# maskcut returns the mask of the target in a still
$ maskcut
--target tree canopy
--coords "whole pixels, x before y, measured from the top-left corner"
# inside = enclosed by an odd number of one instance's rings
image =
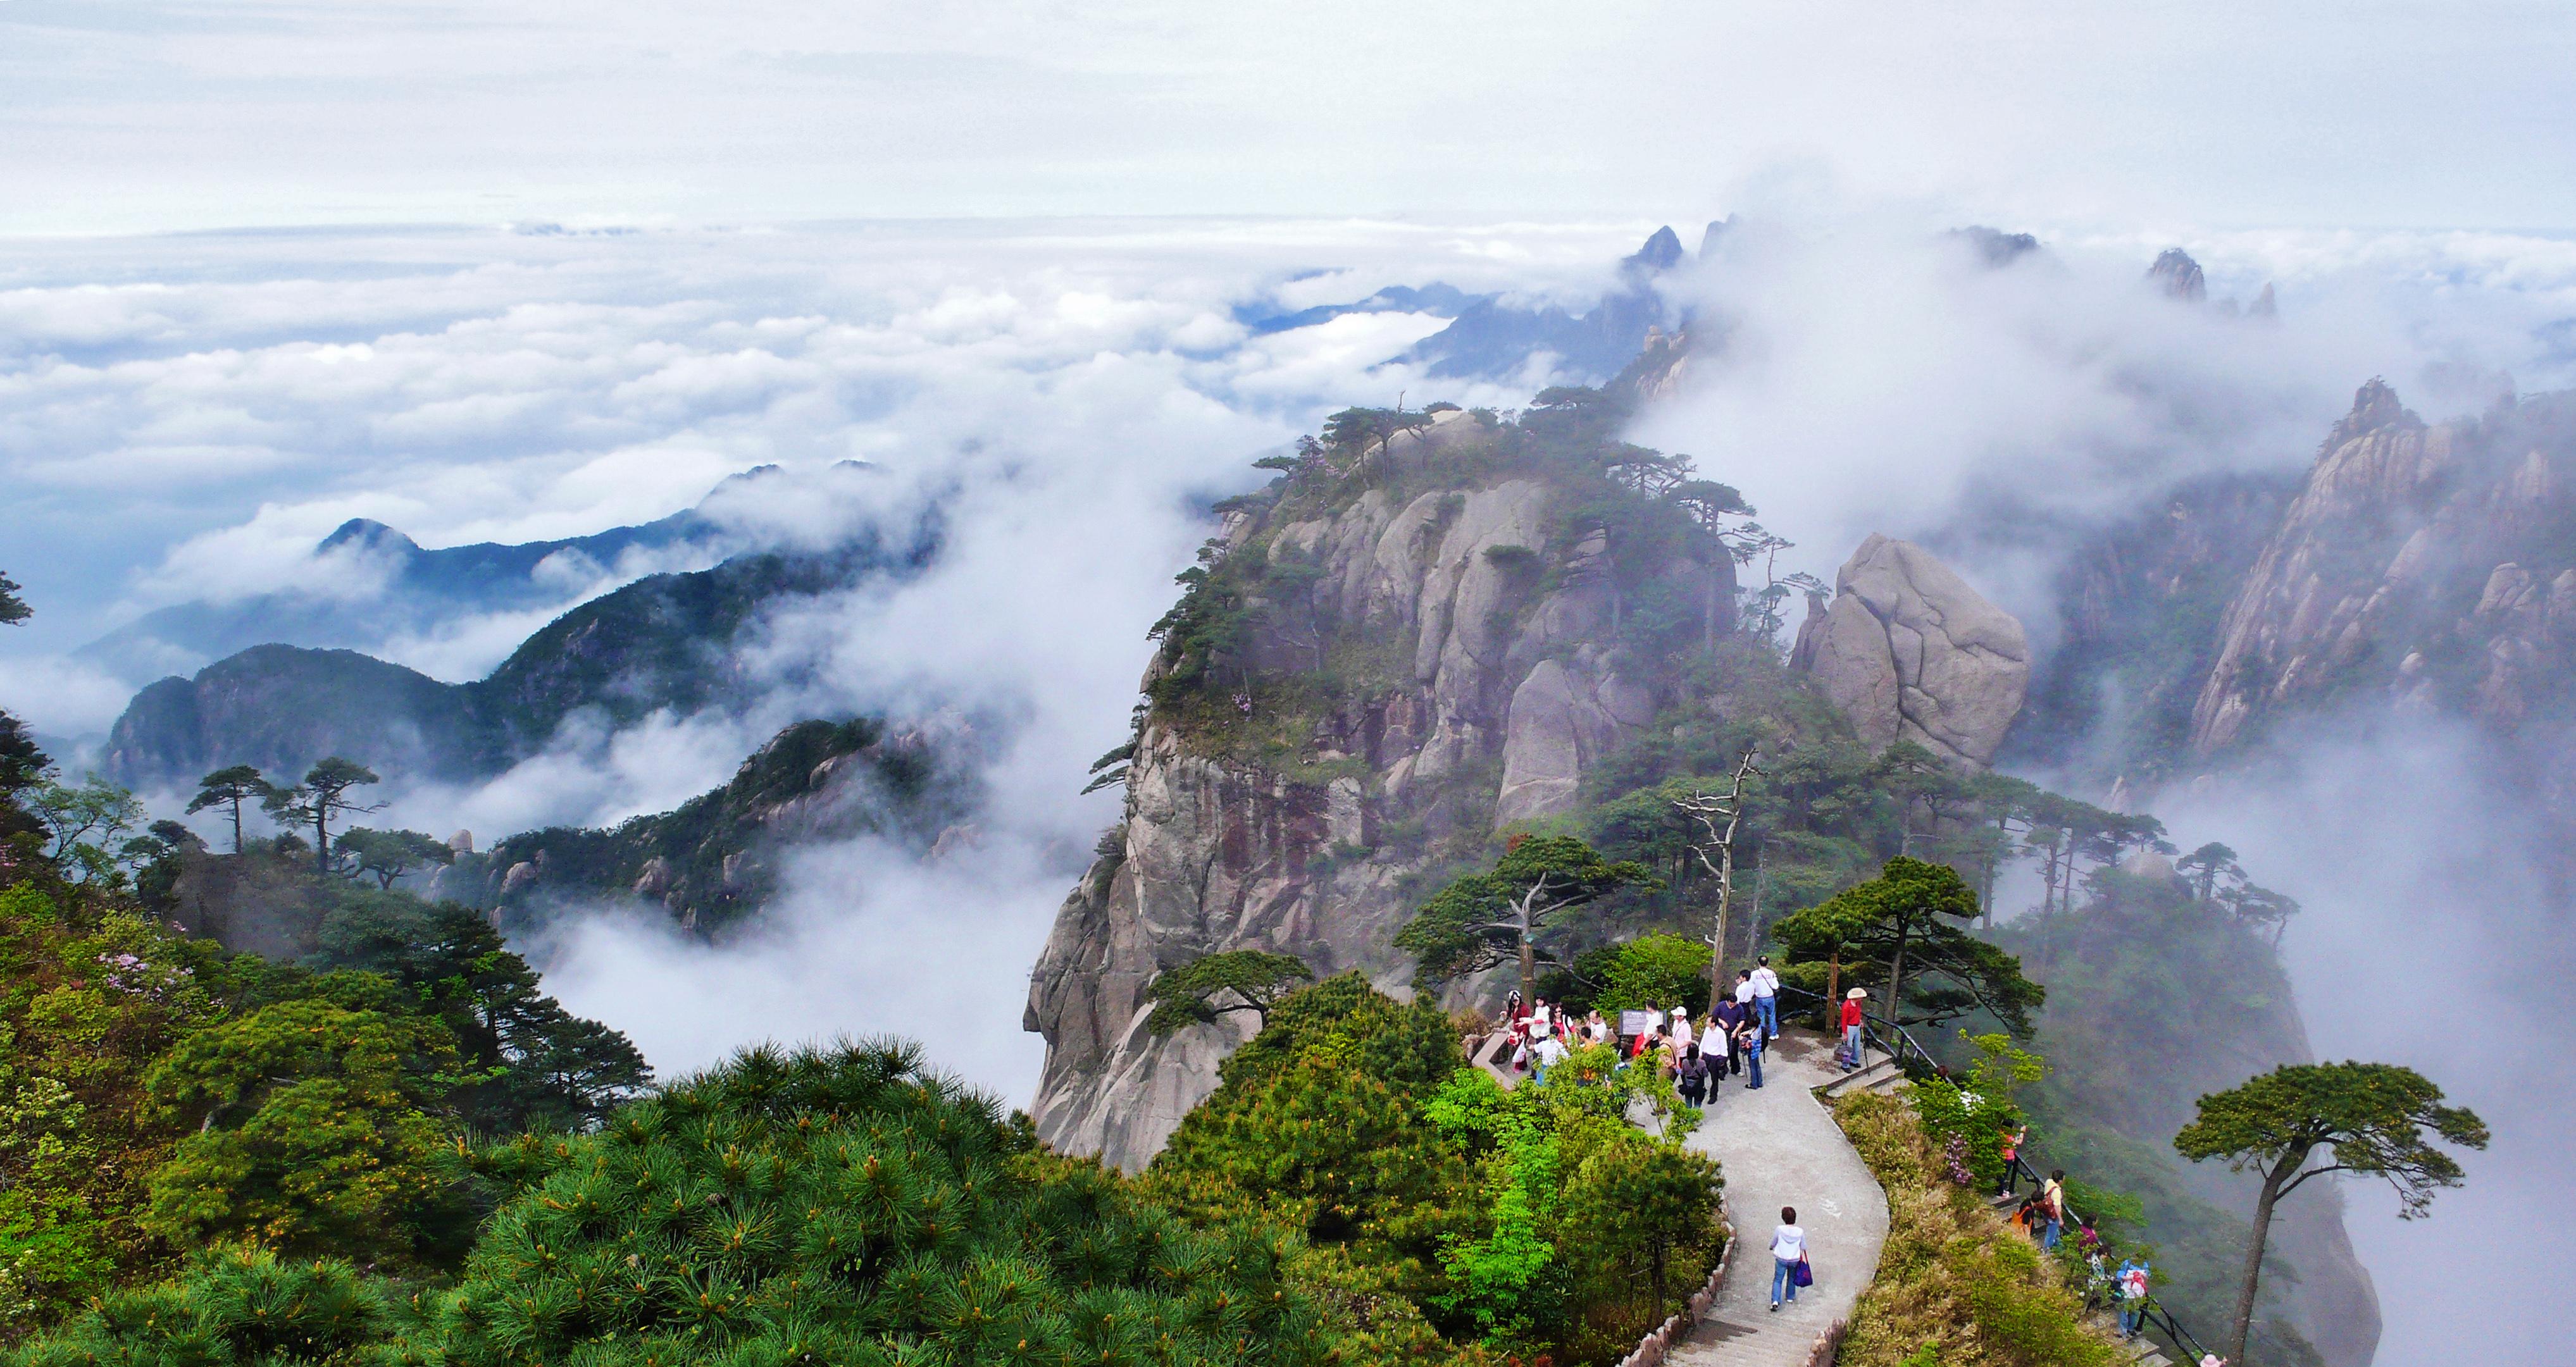
[[[467,1367],[572,1361],[599,1367],[649,1367],[677,1362],[896,1364],[1241,1364],[1272,1367],[1321,1362],[1330,1346],[1311,1305],[1284,1282],[1293,1242],[1245,1225],[1196,1230],[1141,1200],[1114,1172],[1045,1153],[989,1099],[923,1069],[913,1047],[872,1041],[790,1053],[759,1048],[630,1107],[594,1136],[524,1135],[475,1156],[484,1179],[508,1190],[456,1281],[393,1314],[382,1293],[335,1261],[283,1264],[262,1254],[213,1254],[170,1287],[111,1295],[100,1309],[17,1356],[22,1367],[432,1360]]]
[[[1259,1021],[1282,996],[1313,979],[1313,972],[1298,956],[1246,950],[1209,954],[1158,974],[1147,991],[1154,1005],[1147,1024],[1157,1034],[1167,1034],[1190,1025],[1214,1022],[1220,1015],[1250,1010]]]
[[[234,853],[242,854],[246,847],[242,816],[244,803],[268,803],[278,792],[256,766],[243,764],[217,770],[201,778],[198,792],[184,809],[190,815],[219,806],[228,807],[234,838]]]
[[[2399,1218],[2410,1219],[2426,1214],[2437,1189],[2462,1185],[2464,1170],[2435,1141],[2469,1149],[2485,1149],[2490,1136],[2484,1123],[2470,1110],[2444,1105],[2442,1090],[2421,1075],[2399,1065],[2351,1062],[2284,1066],[2233,1089],[2199,1098],[2197,1117],[2174,1137],[2175,1149],[2193,1162],[2223,1158],[2234,1171],[2254,1170],[2262,1180],[2228,1356],[2241,1361],[2252,1318],[2265,1242],[2276,1202],[2316,1177],[2340,1173],[2385,1180],[2400,1200]]]
[[[331,866],[333,848],[330,832],[332,824],[343,815],[376,811],[382,804],[364,804],[349,795],[355,787],[380,783],[380,777],[367,767],[339,756],[330,756],[314,764],[296,787],[272,790],[263,800],[264,809],[283,824],[312,826],[315,837],[315,869],[327,872]]]
[[[1821,987],[1826,963],[1839,959],[1843,982],[1876,986],[1883,1017],[1893,1025],[1944,1023],[1980,1010],[1990,1012],[2017,1036],[2030,1033],[2030,1012],[2044,1002],[2045,988],[2023,976],[2018,958],[1966,931],[1981,911],[1974,890],[1950,867],[1901,856],[1886,862],[1879,877],[1847,889],[1821,903],[1782,920],[1773,930],[1802,986]]]
[[[1625,887],[1659,888],[1663,884],[1641,862],[1608,860],[1589,844],[1572,836],[1533,836],[1516,841],[1490,871],[1462,876],[1436,893],[1396,936],[1395,945],[1418,955],[1416,982],[1427,987],[1518,959],[1524,995],[1534,994],[1537,961],[1563,962],[1540,944],[1563,916]]]

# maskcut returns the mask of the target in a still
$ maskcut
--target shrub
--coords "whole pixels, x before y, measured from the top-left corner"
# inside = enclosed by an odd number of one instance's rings
[[[2123,1360],[2114,1344],[2084,1323],[2081,1304],[2059,1267],[1984,1206],[1977,1193],[1947,1180],[1947,1165],[1926,1138],[1924,1124],[1897,1098],[1856,1091],[1835,1101],[1835,1116],[1888,1195],[1891,1223],[1876,1277],[1857,1305],[1837,1361],[1847,1367],[1912,1367],[1929,1360],[1947,1367],[2108,1367]]]

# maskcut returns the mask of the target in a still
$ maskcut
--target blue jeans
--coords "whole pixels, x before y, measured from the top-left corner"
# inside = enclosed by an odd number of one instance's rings
[[[1758,1049],[1747,1052],[1750,1088],[1761,1088],[1763,1084],[1762,1064],[1763,1051]]]
[[[2120,1333],[2125,1337],[2133,1337],[2140,1332],[2143,1324],[2145,1304],[2142,1300],[2135,1302],[2124,1302],[2119,1314]],[[2133,1304],[2136,1308],[2129,1308]]]
[[[2042,1251],[2055,1251],[2061,1240],[2063,1229],[2062,1221],[2051,1219],[2045,1222],[2041,1239]]]
[[[1865,1052],[1863,1027],[1855,1025],[1845,1028],[1842,1049],[1842,1063],[1847,1068],[1856,1070],[1861,1064]]]
[[[1776,996],[1756,996],[1753,1003],[1766,1038],[1776,1038],[1778,1034],[1778,1024]]]
[[[1771,1298],[1773,1303],[1794,1302],[1797,1289],[1793,1274],[1797,1265],[1795,1261],[1775,1258],[1775,1271],[1772,1285]]]

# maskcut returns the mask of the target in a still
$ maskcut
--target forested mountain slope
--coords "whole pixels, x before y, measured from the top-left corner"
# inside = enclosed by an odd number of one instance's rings
[[[907,543],[888,542],[871,533],[830,552],[743,555],[705,571],[649,576],[575,608],[533,635],[485,679],[454,685],[352,652],[264,644],[216,662],[190,678],[167,678],[140,692],[111,730],[101,768],[113,779],[138,789],[180,785],[216,768],[245,762],[273,772],[297,773],[325,755],[341,755],[393,775],[448,780],[487,777],[540,750],[569,716],[588,711],[612,729],[665,709],[678,714],[745,706],[784,681],[754,676],[736,645],[776,605],[848,586],[869,575],[910,573],[926,562],[936,538],[926,527]]]
[[[1234,501],[1157,634],[1134,739],[1099,766],[1128,790],[1123,818],[1067,901],[1034,974],[1027,1022],[1050,1046],[1034,1118],[1050,1144],[1140,1168],[1217,1082],[1217,1066],[1253,1023],[1238,1015],[1161,1034],[1147,1023],[1155,975],[1220,950],[1295,954],[1319,975],[1356,970],[1391,992],[1411,987],[1415,966],[1394,936],[1443,882],[1491,862],[1521,832],[1573,834],[1655,871],[1662,885],[1614,893],[1542,937],[1543,991],[1582,1001],[1610,991],[1628,946],[1651,934],[1683,958],[1709,934],[1716,893],[1676,799],[1724,790],[1748,749],[1760,757],[1746,791],[1728,955],[1743,964],[1778,920],[1867,878],[1898,853],[1950,863],[1988,900],[2013,864],[2035,863],[2054,917],[2093,916],[2116,866],[2161,842],[2156,822],[2061,797],[1984,767],[2010,749],[2031,663],[2019,625],[1918,545],[1873,536],[1833,583],[1738,583],[1738,554],[1763,543],[1736,494],[1669,457],[1618,442],[1627,395],[1555,390],[1521,415],[1344,413],[1263,491]],[[2069,1087],[2063,1144],[2124,1144],[2120,1176],[2188,1196],[2158,1203],[2144,1235],[2216,1255],[2228,1239],[2236,1193],[2196,1184],[2170,1152],[2170,1112],[2188,1108],[2201,1075],[2159,1070],[2137,1082],[2141,1105],[2092,1113],[2093,1094]],[[2101,1048],[2095,1022],[2164,1005],[2141,977],[2088,971],[2109,956],[2154,956],[2158,928],[2107,912],[2084,965],[2034,953],[2032,975],[2053,994],[2033,1016],[2039,1048],[2059,1037],[2051,975],[2066,979],[2067,1049]],[[2284,1253],[2302,1278],[2288,1332],[2342,1318],[2332,1363],[2367,1362],[2376,1304],[2329,1211]],[[2213,1060],[2305,1057],[2295,1009],[2284,993],[2223,1023]],[[1446,984],[1446,1001],[1492,1005],[1504,982],[1471,977]],[[1804,590],[1811,602],[1794,650],[1781,650],[1783,609]],[[1705,996],[1705,954],[1661,990]],[[2256,968],[2280,979],[2268,942],[2253,938]],[[2102,1058],[2069,1076],[2120,1076],[2121,1062]]]

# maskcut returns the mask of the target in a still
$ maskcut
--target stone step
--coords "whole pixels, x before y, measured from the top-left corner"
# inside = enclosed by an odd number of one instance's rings
[[[1876,1088],[1883,1080],[1891,1083],[1902,1081],[1902,1073],[1887,1055],[1873,1053],[1865,1067],[1853,1072],[1843,1074],[1831,1080],[1820,1090],[1823,1095],[1831,1097],[1862,1088]]]

